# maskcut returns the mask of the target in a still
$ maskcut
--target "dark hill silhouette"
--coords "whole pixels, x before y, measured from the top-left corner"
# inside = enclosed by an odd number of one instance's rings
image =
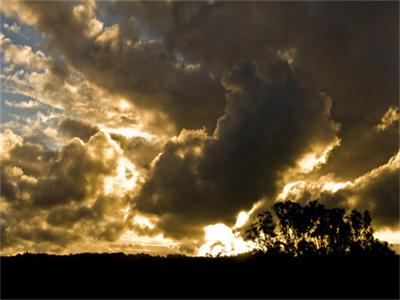
[[[154,257],[146,255],[126,255],[118,254],[83,254],[67,256],[57,256],[40,254],[34,255],[29,254],[1,258],[1,298],[145,298],[360,298],[364,299],[377,298],[399,299],[399,256],[392,255],[384,256],[369,255],[345,256],[315,256],[296,258],[281,254],[267,255],[243,255],[235,257],[206,258],[192,257]]]
[[[349,216],[342,209],[329,209],[315,202],[302,206],[292,202],[284,202],[273,205],[274,215],[269,212],[263,212],[247,232],[247,237],[258,243],[259,247],[254,252],[231,257],[188,257],[183,255],[153,256],[144,254],[126,255],[122,253],[106,254],[92,254],[88,253],[65,256],[60,256],[41,254],[27,254],[1,258],[1,298],[189,298],[326,298],[399,299],[399,256],[389,249],[387,245],[374,239],[369,212],[360,213],[354,210]]]

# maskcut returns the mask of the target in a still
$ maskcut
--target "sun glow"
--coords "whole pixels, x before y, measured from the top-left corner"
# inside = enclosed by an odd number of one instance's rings
[[[154,236],[139,235],[135,232],[131,230],[127,230],[120,238],[121,242],[129,244],[133,243],[136,245],[145,246],[143,247],[152,246],[158,246],[175,247],[179,244],[178,243],[170,239],[166,238],[161,234]]]
[[[249,219],[250,213],[245,211],[241,211],[237,216],[236,222],[233,228],[229,227],[222,223],[215,224],[204,227],[205,236],[204,237],[206,241],[200,248],[197,255],[204,256],[209,255],[213,256],[226,255],[235,255],[253,250],[255,246],[255,244],[249,241],[245,241],[235,229],[241,228]],[[251,209],[253,210],[255,206]]]
[[[131,109],[132,106],[131,105],[128,101],[124,99],[120,99],[120,101],[118,103],[118,108],[123,111],[127,111]]]
[[[142,137],[146,139],[147,140],[152,140],[155,136],[153,135],[148,132],[141,130],[138,126],[132,127],[116,127],[116,128],[101,126],[101,130],[109,134],[116,134],[124,136],[128,138],[136,137]]]
[[[336,138],[335,141],[330,144],[326,146],[315,146],[313,150],[313,151],[310,152],[306,154],[299,160],[298,165],[303,173],[307,173],[319,168],[326,163],[332,150],[337,146],[340,145],[341,141],[339,138]]]
[[[254,244],[250,242],[244,241],[242,237],[239,236],[239,233],[234,232],[231,228],[222,223],[217,223],[219,224],[209,225],[204,228],[205,234],[205,238],[206,242],[201,246],[198,252],[198,256],[205,256],[209,255],[213,256],[226,255],[235,255],[246,252],[250,251],[254,248]]]
[[[287,199],[289,195],[294,194],[299,194],[302,187],[304,187],[304,182],[302,181],[296,181],[288,183],[283,187],[283,188],[280,194],[278,194],[277,199],[278,200],[283,200]]]
[[[386,230],[378,231],[374,233],[374,237],[380,240],[388,242],[390,244],[400,244],[400,230],[396,231],[388,230],[388,229]]]
[[[302,170],[307,172],[311,171],[320,164],[324,161],[323,157],[319,156],[319,157],[314,153],[309,153],[311,154],[307,154],[299,163],[299,167],[300,166]]]
[[[153,223],[151,219],[148,218],[141,215],[135,215],[135,217],[133,219],[134,223],[141,227],[142,228],[154,229],[155,228],[155,224]]]
[[[111,194],[116,194],[122,197],[126,192],[131,191],[135,188],[139,177],[139,173],[137,172],[135,167],[129,160],[124,157],[121,157],[118,162],[117,171],[115,176],[107,176],[104,181],[104,192],[106,195]]]
[[[339,182],[329,181],[324,183],[323,184],[322,189],[326,191],[333,192],[333,193],[337,192],[337,191],[347,187],[352,184],[351,183],[350,181],[343,182]]]
[[[236,222],[234,226],[235,228],[239,228],[241,227],[247,222],[249,218],[249,214],[247,213],[248,212],[242,211],[238,214]]]
[[[328,192],[335,193],[340,190],[348,187],[354,184],[350,181],[335,181],[333,177],[328,176],[324,176],[316,180],[299,180],[291,182],[285,184],[280,193],[278,194],[277,199],[279,201],[291,200],[295,200],[302,196],[306,190],[314,198],[318,198],[321,192],[327,191]]]

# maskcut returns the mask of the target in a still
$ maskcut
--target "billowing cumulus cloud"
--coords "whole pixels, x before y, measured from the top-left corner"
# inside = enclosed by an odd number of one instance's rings
[[[161,215],[160,225],[173,234],[192,234],[192,226],[223,221],[233,222],[237,211],[250,209],[253,203],[262,197],[272,198],[276,192],[276,183],[285,169],[296,164],[297,157],[308,151],[312,144],[329,144],[336,136],[338,125],[330,119],[330,100],[320,94],[311,86],[296,77],[287,63],[279,62],[270,65],[270,71],[267,77],[263,77],[254,63],[242,62],[235,66],[232,71],[225,74],[222,82],[229,91],[226,112],[219,120],[215,131],[211,137],[205,131],[184,132],[174,141],[170,142],[155,162],[150,176],[145,183],[137,200],[137,209]],[[184,230],[188,232],[178,232]]]
[[[4,63],[13,65],[24,66],[30,69],[34,69],[39,70],[46,68],[50,64],[49,58],[44,55],[43,52],[39,51],[34,52],[30,46],[26,46],[16,45],[12,43],[10,39],[5,37],[2,33],[0,33],[1,43],[1,47],[4,54]]]
[[[106,183],[112,183],[119,176],[121,160],[121,150],[110,137],[101,132],[95,133],[86,143],[76,137],[72,138],[66,145],[57,150],[50,150],[41,145],[29,143],[9,130],[5,130],[2,134],[1,196],[2,234],[1,250],[11,254],[19,249],[26,251],[40,251],[44,249],[51,252],[63,252],[67,249],[71,250],[75,247],[83,252],[89,239],[94,243],[109,242],[114,242],[127,230],[134,230],[137,226],[132,218],[128,197],[106,190]],[[155,230],[141,232],[145,235],[154,235]]]
[[[370,210],[377,228],[399,229],[398,206],[398,120],[399,44],[398,3],[301,2],[150,2],[96,1],[48,2],[15,0],[0,2],[0,11],[5,19],[4,31],[0,35],[3,67],[1,77],[4,96],[4,119],[1,124],[1,252],[8,253],[27,251],[62,252],[135,250],[196,252],[204,241],[219,243],[212,231],[222,229],[232,235],[239,211],[249,223],[255,214],[277,200],[289,199],[302,202],[318,198],[327,205]]]
[[[289,59],[294,67],[305,72],[319,87],[334,99],[332,113],[336,120],[343,125],[341,136],[342,142],[332,157],[333,162],[327,168],[329,172],[338,172],[349,178],[360,175],[371,169],[383,164],[397,149],[397,132],[387,133],[388,137],[383,140],[366,136],[366,132],[378,122],[388,106],[396,106],[398,102],[399,62],[398,52],[399,38],[398,19],[398,3],[388,2],[384,4],[371,2],[361,6],[357,3],[335,3],[313,2],[306,3],[252,2],[158,2],[147,4],[139,2],[118,2],[109,4],[117,12],[124,14],[132,14],[161,36],[171,51],[178,51],[191,63],[206,64],[209,70],[218,78],[222,75],[223,71],[241,60],[248,59],[257,62],[262,70],[268,66],[268,62],[278,57]]]

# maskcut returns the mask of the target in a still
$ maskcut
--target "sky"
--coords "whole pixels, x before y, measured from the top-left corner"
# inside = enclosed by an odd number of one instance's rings
[[[377,238],[400,244],[399,199],[399,2],[252,2],[206,1],[199,2],[33,1],[6,0],[0,2],[1,22],[1,203],[1,255],[10,255],[25,252],[41,252],[62,254],[84,252],[113,252],[163,254],[176,252],[191,255],[242,253],[255,246],[244,240],[241,233],[259,213],[278,201],[290,200],[302,203],[317,199],[326,206],[370,211]]]

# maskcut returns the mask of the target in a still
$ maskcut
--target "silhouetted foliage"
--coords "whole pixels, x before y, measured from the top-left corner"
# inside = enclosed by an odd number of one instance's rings
[[[350,215],[346,214],[344,209],[340,208],[328,208],[316,201],[311,201],[306,206],[290,201],[284,202],[276,202],[272,207],[274,215],[268,211],[258,214],[257,219],[246,232],[246,239],[255,242],[257,246],[257,250],[268,254],[285,253],[293,256],[318,255],[332,255],[361,254],[363,253],[385,255],[393,255],[394,253],[388,246],[387,242],[381,242],[374,238],[370,215],[367,210],[362,214],[356,210],[351,211]]]

